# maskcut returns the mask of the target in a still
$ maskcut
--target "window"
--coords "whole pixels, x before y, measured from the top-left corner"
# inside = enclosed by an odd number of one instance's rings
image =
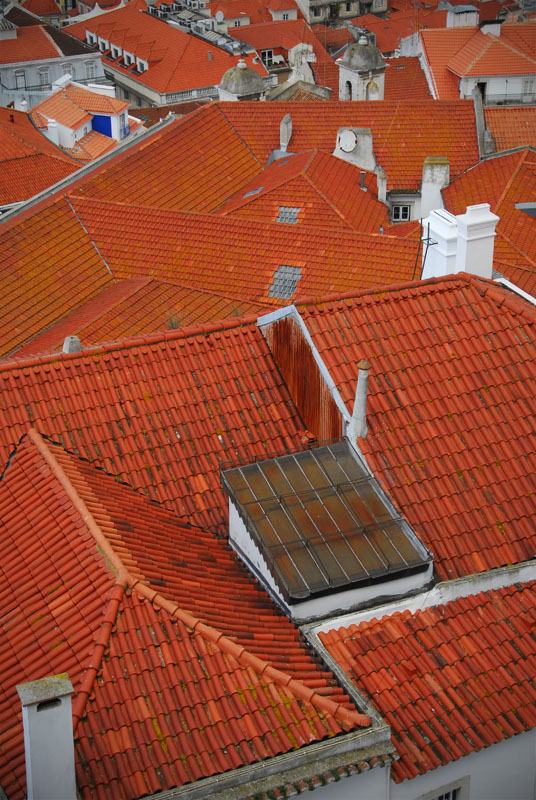
[[[316,17],[321,16],[321,8],[319,7],[314,7],[313,10],[313,16]]]
[[[20,90],[24,90],[26,87],[25,70],[20,70],[15,72],[15,83],[16,89]]]
[[[302,271],[301,267],[280,265],[274,274],[272,283],[268,293],[270,297],[275,297],[281,299],[290,299],[296,290],[297,284],[301,277]]]
[[[69,64],[62,64],[61,67],[63,76],[64,75],[68,75],[72,77],[72,66]]]
[[[392,221],[395,222],[407,221],[410,220],[410,205],[393,205],[392,208]]]
[[[289,13],[287,12],[283,12],[282,17],[283,20],[288,20],[289,18]]]
[[[234,27],[239,27],[241,23],[240,20],[235,20],[234,23]]]
[[[97,41],[97,36],[93,33],[92,33],[88,31],[86,33],[86,40],[89,45],[95,45]]]
[[[351,2],[346,2],[345,5],[345,10],[348,12],[352,11],[351,10]]]
[[[45,89],[50,86],[50,73],[48,68],[42,68],[38,70],[39,84],[40,88]]]
[[[96,76],[96,71],[95,62],[93,61],[87,61],[89,62],[85,62],[85,71],[86,79],[91,80],[89,79],[94,79]]]
[[[133,54],[123,51],[123,60],[125,65],[128,66],[132,65],[134,58]]]
[[[120,57],[122,52],[121,48],[117,46],[112,44],[111,47],[111,57],[112,59],[116,59]]]
[[[264,66],[271,66],[273,62],[273,50],[271,49],[267,49],[269,50],[265,50],[261,51],[261,60]]]
[[[438,788],[435,791],[429,792],[416,798],[416,800],[469,800],[469,791],[470,777],[466,776],[451,783]]]
[[[302,208],[298,207],[291,207],[279,206],[279,213],[276,222],[291,224],[296,224],[298,221],[298,214]]]
[[[523,79],[523,99],[526,101],[530,99],[534,93],[534,87],[535,81],[532,79]]]

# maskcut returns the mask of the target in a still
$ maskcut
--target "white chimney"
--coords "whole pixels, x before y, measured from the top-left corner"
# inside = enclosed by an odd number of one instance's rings
[[[49,140],[55,144],[59,146],[59,134],[57,122],[52,119],[48,121],[46,135]]]
[[[447,210],[433,210],[428,218],[423,220],[422,245],[422,254],[423,262],[422,279],[444,276],[456,272],[456,257],[458,233],[457,218]]]
[[[491,34],[495,36],[500,37],[501,31],[501,27],[504,20],[494,19],[496,20],[483,20],[480,24],[479,28],[481,33],[486,34]]]
[[[363,360],[358,363],[359,370],[354,405],[352,416],[347,429],[347,436],[350,441],[355,443],[357,438],[366,438],[367,433],[366,416],[367,391],[368,383],[368,372],[371,366],[368,361]]]
[[[76,800],[76,786],[74,760],[73,723],[72,719],[71,696],[73,688],[68,676],[64,673],[16,686],[22,705],[27,786],[27,800]]]
[[[449,185],[449,158],[439,156],[435,157],[429,156],[424,159],[423,166],[421,188],[421,207],[420,216],[426,216],[434,209],[441,209],[443,205],[441,190]]]
[[[488,279],[492,278],[493,259],[495,228],[500,218],[491,212],[489,204],[485,203],[467,207],[466,213],[457,216],[458,228],[458,243],[456,259],[456,271],[465,271]]]
[[[288,112],[281,121],[280,126],[280,149],[282,152],[286,152],[292,135],[292,120],[291,116]]]
[[[82,348],[81,343],[79,337],[75,335],[65,337],[62,352],[65,353],[81,352]]]

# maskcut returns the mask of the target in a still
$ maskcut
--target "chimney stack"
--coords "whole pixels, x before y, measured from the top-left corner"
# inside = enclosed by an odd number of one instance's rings
[[[66,337],[65,336],[62,353],[68,353],[81,352],[82,348],[81,343],[79,337],[75,335],[71,335]]]
[[[359,370],[353,412],[347,431],[347,438],[354,443],[357,438],[366,438],[367,433],[366,416],[367,393],[368,381],[368,372],[371,365],[367,360],[361,360],[358,364]]]
[[[422,279],[444,276],[462,271],[475,275],[491,279],[492,275],[495,228],[499,218],[491,212],[489,204],[481,204],[473,206],[468,206],[465,214],[461,214],[456,216],[445,210],[433,210],[427,219],[423,220],[423,262]]]
[[[366,191],[367,191],[365,184],[365,176],[366,174],[364,170],[361,170],[360,177],[360,186],[361,190]]]
[[[286,152],[292,135],[292,120],[291,116],[288,112],[281,121],[280,126],[280,149],[282,152]]]
[[[67,674],[63,673],[16,686],[22,705],[27,786],[27,800],[77,800],[74,760],[73,723],[72,718],[71,697],[73,687]]]

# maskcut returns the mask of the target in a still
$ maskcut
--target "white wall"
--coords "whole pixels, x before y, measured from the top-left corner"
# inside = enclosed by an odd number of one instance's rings
[[[324,787],[316,788],[310,800],[348,800],[388,800],[389,769],[385,767],[377,767],[362,773],[343,778],[339,781],[328,784]],[[303,798],[308,797],[310,793],[306,793]]]
[[[0,67],[0,105],[6,105],[11,102],[16,102],[19,108],[23,98],[27,101],[29,110],[52,93],[51,84],[63,76],[63,65],[69,64],[73,80],[86,80],[86,63],[93,63],[95,67],[95,79],[104,78],[104,72],[99,53],[88,53],[87,55],[30,61],[4,65]],[[49,88],[41,91],[39,72],[43,68],[49,68]],[[26,89],[16,90],[16,84],[15,73],[24,70],[25,76]]]
[[[391,781],[390,800],[415,800],[425,794],[469,775],[469,800],[535,800],[535,774],[536,730],[518,735],[418,777],[398,784]]]

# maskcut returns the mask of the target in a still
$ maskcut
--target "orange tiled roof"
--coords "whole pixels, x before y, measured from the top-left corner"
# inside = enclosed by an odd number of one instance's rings
[[[0,333],[0,357],[4,357],[68,314],[112,282],[112,277],[67,201],[62,198],[46,205],[44,209],[25,218],[17,219],[15,224],[2,229],[3,290],[0,297],[1,316]]]
[[[369,696],[391,726],[394,742],[401,757],[392,767],[392,776],[397,783],[449,763],[536,726],[536,695],[533,679],[536,651],[533,635],[536,583],[530,582],[477,594],[414,613],[404,611],[349,627],[320,634],[321,641],[363,692]]]
[[[338,28],[332,28],[322,24],[312,24],[312,30],[327,51],[338,50],[344,46],[355,41],[354,38],[346,26]]]
[[[5,399],[1,404],[0,461],[4,462],[30,423],[89,459],[177,513],[183,520],[227,534],[227,503],[220,484],[220,465],[225,461],[271,455],[300,447],[304,428],[261,333],[253,320],[243,319],[142,337],[68,356],[54,355],[32,360],[10,361],[0,363],[0,392]],[[54,392],[49,392],[51,375],[54,381]]]
[[[485,123],[493,135],[497,151],[506,150],[527,145],[536,146],[536,106],[526,106],[524,107],[506,107],[484,108]]]
[[[347,367],[365,358],[371,363],[368,385],[367,414],[368,436],[358,442],[374,473],[423,543],[433,552],[437,579],[447,580],[534,558],[536,554],[536,533],[530,476],[536,473],[536,438],[526,415],[518,409],[532,407],[534,391],[533,349],[536,338],[536,308],[493,283],[461,275],[394,287],[379,294],[370,292],[298,307],[306,325],[348,409],[352,410],[355,391],[355,370]]]
[[[90,124],[92,119],[91,115],[84,109],[71,99],[67,95],[63,87],[43,100],[34,107],[36,112],[44,116],[49,120],[53,120],[70,129],[75,130],[86,124]]]
[[[263,167],[259,161],[233,129],[216,105],[211,104],[154,134],[150,149],[146,149],[146,140],[122,155],[103,171],[88,180],[79,191],[87,196],[103,197],[112,201],[123,201],[127,198],[136,205],[147,205],[164,209],[180,209],[204,213],[213,211]]]
[[[377,162],[386,170],[389,188],[419,189],[421,180],[423,160],[430,155],[445,155],[449,157],[452,178],[479,160],[472,101],[442,102],[407,100],[403,101],[378,101],[367,103],[332,102],[310,105],[280,102],[256,103],[254,114],[247,103],[217,103],[218,107],[259,160],[265,163],[272,150],[279,147],[279,124],[284,115],[290,113],[293,124],[293,132],[289,147],[294,153],[314,148],[332,153],[335,148],[337,132],[340,126],[371,128],[373,135],[373,147]]]
[[[196,323],[200,324],[246,314],[260,314],[268,308],[252,301],[242,301],[209,292],[177,286],[148,278],[119,281],[83,304],[65,318],[25,345],[14,354],[16,358],[39,354],[50,353],[61,350],[65,337],[71,335],[78,335],[84,347],[98,343],[191,325]]]
[[[116,147],[118,143],[116,140],[97,131],[91,130],[90,132],[77,141],[73,148],[65,148],[65,151],[82,162],[89,162],[101,156]]]
[[[230,35],[235,33],[237,38],[260,50],[268,48],[281,48],[287,51],[300,43],[311,44],[318,63],[322,61],[331,61],[331,57],[305,20],[276,21],[260,24],[253,24],[237,29],[230,29]]]
[[[438,99],[444,100],[449,99],[453,100],[459,98],[458,79],[447,67],[452,57],[466,44],[471,40],[477,31],[475,27],[461,27],[457,28],[430,30],[421,30],[420,34],[424,55],[430,68],[431,78],[435,88],[435,94]]]
[[[311,151],[276,161],[220,208],[218,213],[262,221],[277,221],[280,206],[300,208],[297,218],[298,224],[325,228],[333,225],[339,227],[349,226],[362,232],[378,233],[380,227],[389,225],[389,216],[386,206],[377,200],[377,183],[375,174],[367,173],[365,181],[366,191],[360,189],[360,170],[354,166],[330,155],[317,151]]]
[[[311,295],[319,296],[336,291],[346,291],[360,287],[374,287],[409,279],[414,272],[416,242],[403,242],[393,237],[360,233],[342,228],[318,228],[205,215],[186,214],[89,201],[73,196],[71,201],[78,215],[116,278],[151,276],[188,286],[276,306],[282,305],[281,298],[269,296],[274,277],[281,265],[293,265],[301,268],[301,276],[295,291],[288,300]]]
[[[77,782],[83,797],[105,797],[111,789],[127,799],[168,789],[274,756],[346,731],[370,726],[370,721],[351,704],[328,671],[310,655],[294,625],[278,611],[223,541],[203,531],[180,525],[175,516],[32,431],[17,450],[0,485],[0,506],[12,534],[3,536],[2,601],[2,718],[9,721],[11,735],[2,741],[1,784],[13,800],[24,797],[24,750],[16,683],[67,670],[75,690],[73,698]],[[214,591],[226,601],[213,603]],[[180,570],[174,563],[180,551]]]
[[[55,0],[23,0],[22,4],[25,9],[40,17],[54,15],[60,16],[61,12],[59,7]]]
[[[62,56],[62,52],[47,32],[44,26],[38,25],[17,27],[17,36],[13,39],[3,39],[0,51],[0,64],[8,64],[16,62],[32,61],[46,59],[56,59]]]
[[[536,220],[515,207],[516,203],[533,202],[536,198],[536,154],[532,148],[526,148],[513,154],[493,157],[478,164],[454,181],[442,192],[446,208],[453,213],[463,213],[467,205],[489,202],[492,210],[499,218],[496,230],[494,257],[495,268],[523,289],[531,294],[536,294]]]
[[[484,34],[479,31],[448,61],[447,68],[459,76],[525,75],[534,73],[536,69],[536,60],[513,46],[514,36],[509,36],[510,42],[490,34]],[[536,33],[536,28],[534,24],[531,29]]]
[[[389,101],[398,100],[404,100],[408,98],[426,100],[432,97],[423,69],[417,57],[401,57],[394,59],[386,60],[387,66],[385,73],[384,99]]]
[[[112,60],[110,51],[103,55],[103,62],[134,81],[163,94],[189,90],[206,86],[218,85],[226,71],[237,64],[238,58],[201,39],[177,29],[149,14],[126,6],[91,19],[69,26],[69,34],[85,42],[87,30],[147,61],[149,68],[140,74],[134,65],[126,67],[121,58]],[[243,55],[246,65],[262,75],[268,74],[261,62],[253,60],[255,54]]]
[[[374,33],[376,37],[376,45],[382,53],[393,53],[400,45],[400,40],[426,28],[443,28],[446,24],[447,10],[441,10],[426,11],[420,8],[412,7],[406,10],[392,13],[385,19],[369,14],[358,17],[352,21],[356,24]]]
[[[81,87],[71,83],[64,87],[65,96],[74,103],[85,110],[93,114],[102,114],[117,115],[129,108],[129,104],[127,101],[90,91]]]
[[[272,2],[265,2],[265,0],[213,0],[206,5],[213,18],[215,17],[217,12],[221,10],[224,15],[224,19],[233,19],[248,16],[251,24],[264,22],[269,23],[273,21],[270,11],[283,10],[292,10],[298,8],[294,0],[272,0]],[[298,9],[298,16],[302,15]],[[229,33],[233,33],[232,29]]]

